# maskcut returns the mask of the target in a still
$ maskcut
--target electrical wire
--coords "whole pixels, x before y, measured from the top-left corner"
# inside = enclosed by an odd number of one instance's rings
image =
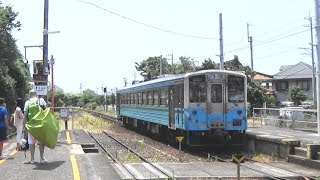
[[[284,51],[283,51],[275,53],[260,57],[255,58],[255,60],[260,59],[262,59],[275,56],[276,55],[280,55],[281,54],[291,52],[288,50]]]
[[[78,1],[82,3],[88,4],[97,8],[105,11],[109,13],[122,18],[129,21],[133,22],[137,24],[143,25],[147,27],[161,31],[168,33],[169,33],[186,37],[193,38],[201,39],[212,40],[220,40],[217,38],[209,37],[199,36],[188,34],[181,33],[165,29],[158,27],[142,22],[138,21],[128,17],[122,15],[112,11],[104,8],[91,2],[79,0]]]
[[[275,38],[268,40],[262,42],[254,45],[251,47],[255,47],[263,45],[269,43],[280,40],[291,37],[292,36],[303,33],[304,32],[309,31],[309,29],[308,29],[301,31],[291,34],[281,37],[277,38]],[[225,52],[225,54],[227,54],[233,52],[239,51],[250,48],[247,44],[246,46],[241,47],[236,49]]]

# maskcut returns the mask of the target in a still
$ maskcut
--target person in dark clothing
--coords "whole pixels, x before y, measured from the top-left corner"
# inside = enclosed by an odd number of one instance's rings
[[[0,160],[5,158],[7,157],[2,154],[3,148],[3,144],[6,139],[7,141],[7,131],[10,127],[9,126],[8,117],[8,113],[7,109],[5,105],[5,101],[4,98],[0,98]]]

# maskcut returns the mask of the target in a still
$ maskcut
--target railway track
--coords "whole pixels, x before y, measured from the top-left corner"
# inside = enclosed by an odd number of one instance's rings
[[[315,180],[319,179],[317,177],[305,176],[304,174],[300,174],[291,170],[279,168],[278,166],[274,165],[271,163],[263,163],[249,159],[250,158],[245,157],[245,161],[249,162],[251,163],[240,163],[240,167],[243,168],[262,174],[266,176],[266,178],[268,178],[276,180],[285,180],[300,179],[311,180]],[[215,156],[215,161],[228,163],[233,164],[234,164],[231,159],[219,158],[221,157]],[[269,169],[269,171],[273,171],[273,173],[269,173],[264,169]],[[274,172],[278,172],[278,175],[275,175]]]
[[[280,166],[275,163],[264,163],[250,160],[246,157],[246,162],[240,165],[243,175],[247,174],[248,177],[257,177],[257,179],[282,179],[280,180],[289,179],[318,179],[299,172],[300,171],[295,171],[291,169],[285,168],[286,165],[282,165],[283,167]],[[109,155],[117,165],[120,165],[126,169],[126,171],[131,172],[133,171],[132,165],[129,166],[130,162],[119,161],[119,158],[116,157],[119,156],[119,151],[125,152],[128,151],[133,154],[139,157],[139,161],[134,163],[139,164],[145,163],[145,166],[153,167],[151,168],[158,173],[150,173],[150,178],[156,178],[160,177],[159,174],[160,172],[162,177],[170,178],[175,177],[175,174],[176,173],[164,170],[159,166],[168,167],[160,163],[155,162],[151,162],[146,157],[140,154],[135,152],[134,148],[130,147],[127,149],[129,143],[124,143],[119,141],[117,146],[122,146],[125,150],[118,150],[118,154],[114,152],[114,149],[108,150],[110,155]],[[235,164],[231,162],[230,155],[229,157],[225,156],[221,157],[218,155],[214,155],[214,153],[208,153],[208,157],[206,159],[204,153],[198,156],[205,159],[200,162],[209,162],[208,167],[218,162],[223,162],[227,166],[235,166]],[[105,115],[101,115],[100,113],[96,113],[92,115],[98,116],[104,119],[110,120],[114,122],[118,122],[115,118]],[[130,173],[133,177],[137,179],[142,179],[134,173]],[[112,135],[111,135],[104,131],[104,135],[111,139]],[[193,166],[193,163],[189,162],[189,166]],[[188,154],[188,151],[184,151],[184,153]],[[116,138],[113,139],[112,141],[116,141]]]
[[[155,165],[151,162],[145,157],[144,156],[137,152],[127,145],[123,143],[111,135],[104,131],[103,130],[104,135],[108,137],[110,139],[105,139],[102,141],[107,141],[112,140],[112,144],[113,144],[118,147],[120,147],[119,146],[123,148],[122,150],[118,149],[115,151],[118,152],[119,150],[123,152],[127,151],[133,154],[137,157],[138,157],[140,161],[139,163],[141,163],[145,166],[149,167],[150,170],[151,168],[150,174],[150,178],[162,178],[160,179],[172,178],[171,175],[164,171],[162,169]],[[91,133],[88,134],[96,141],[96,142],[104,152],[106,152],[116,165],[119,168],[124,169],[135,179],[142,179],[136,174],[138,173],[134,173],[132,168],[124,162],[124,160],[120,158],[120,157],[116,152],[116,156],[112,150],[114,147],[111,149],[106,147],[103,142],[97,137]]]

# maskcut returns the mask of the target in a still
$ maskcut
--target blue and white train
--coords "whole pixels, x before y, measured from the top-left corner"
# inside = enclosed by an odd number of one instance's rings
[[[204,70],[202,71],[188,73],[181,75],[170,75],[136,84],[118,89],[116,102],[118,119],[122,121],[126,126],[145,132],[148,132],[157,136],[165,138],[173,144],[176,140],[176,136],[184,136],[183,143],[190,146],[203,146],[234,142],[244,135],[247,125],[247,79],[245,74],[238,72],[223,70]]]

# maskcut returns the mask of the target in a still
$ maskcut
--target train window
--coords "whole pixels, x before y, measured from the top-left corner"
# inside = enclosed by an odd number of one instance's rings
[[[128,94],[125,94],[125,104],[128,104]]]
[[[245,98],[244,90],[245,86],[244,81],[244,77],[239,76],[229,75],[228,78],[228,101],[231,102],[244,102]]]
[[[138,92],[137,94],[138,102],[136,103],[141,104],[142,104],[141,93],[142,92]]]
[[[147,105],[147,92],[142,92],[142,101],[143,105]]]
[[[158,104],[159,100],[158,102],[159,95],[157,90],[154,90],[154,96],[153,97],[154,105],[158,105]]]
[[[126,104],[130,104],[130,94],[128,94],[130,93],[126,94]]]
[[[193,103],[198,103],[205,102],[206,100],[206,84],[205,82],[201,82],[189,81],[189,94],[190,102]]]
[[[134,104],[134,94],[132,93],[130,93],[130,104]]]
[[[184,101],[184,97],[183,84],[178,84],[180,85],[176,85],[174,89],[175,89],[175,97],[174,104],[175,102],[175,107],[182,108],[183,108]]]
[[[220,84],[212,84],[211,87],[211,102],[214,103],[222,103],[222,85]]]
[[[147,94],[147,104],[149,105],[153,105],[153,91],[148,91]]]
[[[134,93],[133,102],[133,104],[137,104],[137,93]]]
[[[123,101],[123,94],[121,94],[120,97],[120,104],[121,104],[125,103]]]
[[[168,100],[167,102],[168,98],[168,90],[166,89],[161,89],[160,92],[160,105],[167,105],[168,104]]]

